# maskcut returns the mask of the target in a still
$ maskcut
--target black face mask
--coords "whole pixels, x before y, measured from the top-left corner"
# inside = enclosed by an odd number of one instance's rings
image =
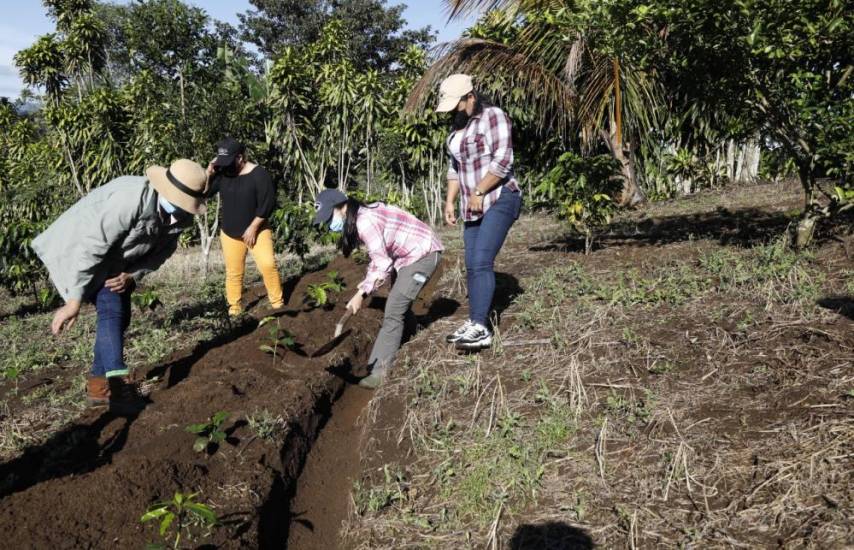
[[[232,164],[223,168],[221,173],[227,177],[233,178],[238,176],[240,171],[237,166],[236,162]]]
[[[462,111],[455,111],[452,116],[452,120],[451,123],[454,130],[462,130],[467,126],[470,119],[470,115],[464,110]]]

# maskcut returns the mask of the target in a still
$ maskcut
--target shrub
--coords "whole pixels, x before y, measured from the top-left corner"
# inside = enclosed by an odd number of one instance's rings
[[[595,229],[608,223],[616,206],[614,199],[621,191],[621,182],[616,176],[618,167],[614,159],[606,155],[599,155],[591,157],[582,157],[572,152],[567,152],[560,156],[556,165],[547,174],[535,189],[535,193],[540,196],[540,205],[555,208],[559,218],[569,223],[571,227],[585,237],[585,253],[589,253],[592,247]]]

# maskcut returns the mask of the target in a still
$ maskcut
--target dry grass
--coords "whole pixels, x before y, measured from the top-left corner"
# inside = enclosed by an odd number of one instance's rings
[[[774,239],[744,247],[708,240],[681,240],[644,249],[616,243],[589,256],[540,249],[546,234],[532,231],[513,234],[497,270],[519,274],[524,291],[504,313],[500,346],[476,356],[460,355],[441,342],[441,336],[460,319],[436,322],[409,344],[389,384],[379,390],[369,411],[363,473],[353,500],[357,504],[343,535],[356,548],[583,548],[592,543],[604,548],[710,548],[727,547],[842,548],[854,542],[854,374],[854,336],[851,319],[816,304],[825,296],[850,294],[850,263],[834,241],[807,255],[794,254]],[[688,206],[675,204],[666,207],[684,214],[701,214],[716,207],[711,196]],[[459,283],[464,274],[453,271],[443,279],[442,292],[463,302]],[[753,195],[740,191],[736,199],[724,197],[732,208]],[[372,506],[357,505],[373,494]]]

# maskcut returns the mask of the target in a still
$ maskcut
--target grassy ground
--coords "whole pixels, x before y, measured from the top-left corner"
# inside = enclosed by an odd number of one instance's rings
[[[41,443],[84,412],[85,377],[91,366],[95,327],[95,313],[93,306],[85,306],[75,327],[70,333],[54,339],[49,330],[52,311],[21,314],[16,312],[29,311],[33,305],[25,298],[6,297],[0,313],[0,339],[6,347],[0,362],[0,460],[7,461],[18,455],[24,448]],[[221,254],[213,250],[207,277],[203,273],[198,250],[179,250],[158,272],[145,278],[134,295],[161,303],[151,310],[140,303],[134,306],[133,319],[126,338],[126,362],[133,369],[160,363],[175,352],[191,348],[199,342],[211,339],[232,329],[224,297],[224,271]],[[316,249],[303,261],[291,255],[279,257],[283,280],[328,261],[329,253],[327,249]],[[261,280],[250,259],[245,279],[247,288]]]
[[[848,254],[852,240],[843,224],[825,232],[815,250],[794,254],[781,237],[798,204],[798,189],[791,185],[765,185],[703,194],[650,207],[617,220],[589,256],[582,255],[583,244],[541,217],[522,217],[498,261],[501,324],[495,349],[478,355],[460,355],[441,340],[465,316],[462,308],[454,318],[432,324],[406,347],[389,384],[379,390],[366,417],[367,432],[361,477],[352,489],[353,515],[343,530],[348,546],[363,548],[639,548],[780,547],[841,548],[853,543],[854,393],[854,267]],[[453,255],[441,285],[445,297],[464,303],[463,273]]]

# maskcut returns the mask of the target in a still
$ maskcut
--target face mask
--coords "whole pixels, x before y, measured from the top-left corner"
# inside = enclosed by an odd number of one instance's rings
[[[240,172],[239,168],[238,168],[236,163],[223,168],[222,172],[225,176],[233,178],[238,176]]]
[[[455,130],[461,130],[465,128],[468,124],[470,116],[465,110],[461,111],[456,111],[453,116],[452,125]]]
[[[330,230],[333,232],[342,232],[344,227],[344,219],[334,216],[330,224]]]
[[[162,196],[160,196],[158,202],[161,207],[165,212],[173,217],[177,220],[183,220],[189,217],[191,217],[189,213],[171,203]]]
[[[159,204],[163,210],[167,213],[171,215],[175,214],[179,209],[169,202],[163,196],[159,196]]]

